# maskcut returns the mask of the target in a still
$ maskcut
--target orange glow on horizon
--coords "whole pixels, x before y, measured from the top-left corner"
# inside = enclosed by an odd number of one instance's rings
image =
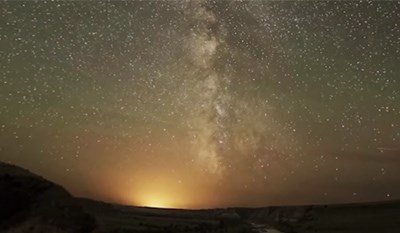
[[[130,191],[124,193],[125,203],[138,206],[154,207],[159,208],[188,208],[189,203],[191,202],[187,199],[192,195],[188,195],[187,191],[178,180],[178,179],[172,176],[166,176],[162,173],[158,173],[154,172],[153,174],[149,173],[145,174],[142,173],[141,179],[138,183],[141,185],[135,185],[135,187],[131,187]],[[156,173],[158,175],[153,175]],[[160,175],[163,174],[164,176]]]
[[[135,205],[148,207],[163,208],[188,208],[188,204],[182,199],[184,194],[176,190],[172,189],[149,188],[151,189],[144,189],[139,192],[135,192],[135,193],[132,197],[130,202]]]
[[[176,156],[176,162],[173,163],[174,166],[170,166],[164,161],[158,163],[146,164],[137,164],[141,167],[132,167],[128,170],[122,170],[117,174],[110,174],[113,180],[122,182],[113,184],[113,189],[116,194],[119,203],[127,205],[163,208],[196,209],[208,208],[226,204],[226,195],[216,195],[216,188],[221,188],[216,184],[218,179],[208,179],[201,170],[188,169],[182,164],[179,156]],[[126,177],[130,177],[129,182],[123,182],[127,180]]]
[[[213,190],[208,181],[208,186],[193,172],[189,177],[187,174],[179,173],[169,173],[159,168],[154,168],[143,171],[135,171],[141,174],[132,176],[139,178],[127,189],[125,185],[123,189],[118,189],[120,202],[129,205],[163,208],[195,209],[212,207],[217,204],[218,198],[208,191]]]
[[[155,194],[150,194],[143,197],[142,203],[141,205],[146,207],[165,208],[172,208],[176,207],[171,199],[168,197],[158,193],[153,193]]]

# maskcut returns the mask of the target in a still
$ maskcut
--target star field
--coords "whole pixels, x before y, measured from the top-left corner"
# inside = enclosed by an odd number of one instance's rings
[[[63,185],[75,195],[132,205],[151,205],[154,199],[163,200],[163,205],[187,208],[371,201],[399,198],[400,166],[400,3],[393,1],[194,1],[2,1],[0,7],[0,160],[23,166]]]

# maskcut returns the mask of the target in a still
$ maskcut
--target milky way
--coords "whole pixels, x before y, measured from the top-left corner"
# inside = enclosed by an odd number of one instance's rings
[[[218,172],[220,162],[218,158],[217,143],[222,140],[219,134],[223,112],[225,107],[218,100],[222,96],[221,78],[214,68],[214,62],[217,50],[223,39],[218,34],[220,30],[215,14],[211,10],[206,8],[206,3],[201,1],[194,1],[192,2],[185,2],[184,7],[188,18],[193,24],[193,28],[187,40],[190,57],[197,74],[192,78],[196,79],[195,83],[195,92],[190,93],[190,95],[196,94],[194,106],[192,107],[199,108],[194,110],[193,122],[189,122],[190,128],[194,130],[193,139],[195,153],[197,153],[201,162],[206,165],[206,170],[212,172]]]
[[[160,205],[186,208],[344,202],[386,200],[400,197],[400,169],[400,32],[399,28],[400,4],[394,1],[200,1],[70,1],[40,2],[4,1],[0,4],[0,160],[23,166],[64,186],[75,195],[133,205]]]

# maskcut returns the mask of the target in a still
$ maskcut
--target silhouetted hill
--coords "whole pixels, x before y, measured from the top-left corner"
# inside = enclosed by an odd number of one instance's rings
[[[65,189],[26,170],[10,164],[0,163],[0,232],[15,233],[21,232],[45,233],[49,232],[70,233],[80,232],[85,233],[133,233],[212,232],[229,232],[252,233],[251,227],[247,223],[243,223],[233,210],[216,209],[208,210],[193,210],[163,209],[127,206],[105,203],[87,199],[74,198]]]
[[[400,201],[354,204],[297,206],[287,206],[256,208],[236,208],[196,210],[166,209],[126,206],[73,197],[65,189],[26,170],[12,165],[0,162],[0,232],[15,233],[21,232],[44,233],[50,232],[61,233],[178,233],[198,233],[202,232],[225,233],[277,233],[281,232],[292,233],[393,233],[400,232]]]
[[[83,211],[77,200],[68,193],[65,189],[34,174],[24,169],[5,163],[0,163],[0,232],[89,232],[94,229],[95,223],[94,219]]]

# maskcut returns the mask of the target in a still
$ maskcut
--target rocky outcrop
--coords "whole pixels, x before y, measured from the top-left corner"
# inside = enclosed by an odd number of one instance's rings
[[[91,232],[95,225],[95,220],[89,215],[85,213],[75,198],[70,195],[65,189],[26,170],[6,163],[0,163],[0,232]]]

